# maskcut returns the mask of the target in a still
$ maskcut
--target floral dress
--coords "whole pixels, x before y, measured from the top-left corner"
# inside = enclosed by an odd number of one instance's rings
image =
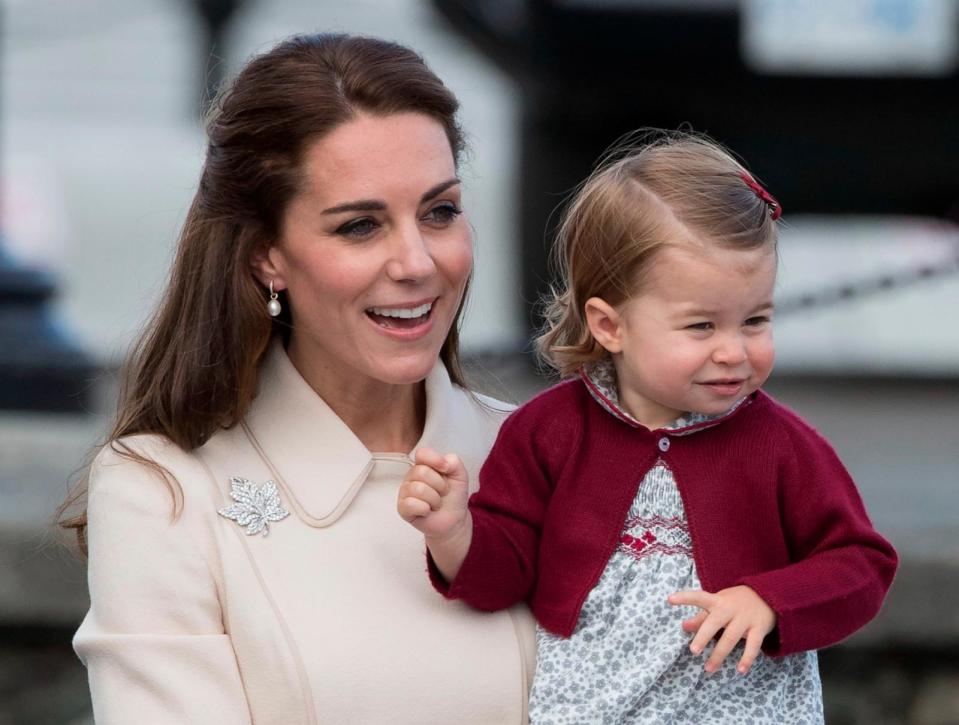
[[[745,643],[740,642],[712,676],[704,671],[705,657],[693,655],[688,648],[692,636],[682,631],[681,622],[699,611],[696,607],[668,605],[667,597],[674,592],[701,588],[692,553],[692,544],[680,495],[670,469],[660,459],[644,476],[623,527],[621,538],[598,583],[585,600],[574,633],[567,639],[537,628],[537,669],[530,700],[530,717],[532,725],[668,724],[744,723],[797,724],[823,723],[821,687],[816,652],[810,651],[773,659],[760,654],[747,676],[735,671]],[[632,420],[619,406],[612,364],[597,364],[587,369],[591,393],[613,415]],[[716,416],[686,415],[666,428],[672,430],[696,426],[727,415]]]

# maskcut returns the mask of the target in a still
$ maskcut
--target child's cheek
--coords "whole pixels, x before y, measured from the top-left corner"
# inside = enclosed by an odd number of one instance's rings
[[[756,350],[752,356],[752,366],[758,377],[764,380],[770,375],[775,361],[775,349],[770,335],[767,344],[762,345]]]

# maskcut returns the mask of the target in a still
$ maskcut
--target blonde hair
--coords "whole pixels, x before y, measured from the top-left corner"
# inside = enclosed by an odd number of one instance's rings
[[[534,342],[543,361],[566,378],[584,365],[608,354],[593,338],[585,320],[584,304],[591,297],[599,297],[616,308],[633,294],[660,248],[674,244],[714,244],[726,248],[749,250],[768,245],[775,250],[777,231],[773,207],[748,185],[749,172],[726,151],[706,137],[688,133],[655,131],[647,132],[638,146],[634,137],[615,148],[574,194],[560,221],[553,249],[553,261],[561,283],[546,302],[544,331]]]

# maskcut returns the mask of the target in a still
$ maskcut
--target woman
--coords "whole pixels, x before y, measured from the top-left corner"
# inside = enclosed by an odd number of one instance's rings
[[[75,638],[75,649],[88,668],[97,723],[503,723],[524,721],[533,647],[531,620],[525,608],[490,616],[443,600],[430,589],[420,537],[393,512],[396,490],[418,445],[467,451],[466,464],[477,472],[505,413],[503,405],[466,391],[458,362],[457,329],[471,270],[471,234],[462,208],[457,163],[462,146],[454,97],[410,49],[373,39],[318,34],[293,38],[250,62],[221,99],[209,125],[209,149],[197,192],[182,233],[167,292],[155,319],[131,357],[115,429],[89,471],[87,514],[72,523],[88,535],[91,608]]]

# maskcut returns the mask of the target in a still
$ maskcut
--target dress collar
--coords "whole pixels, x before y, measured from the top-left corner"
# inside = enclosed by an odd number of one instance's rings
[[[312,526],[327,526],[337,520],[348,507],[372,470],[376,454],[370,452],[351,430],[310,386],[294,367],[280,342],[276,341],[272,345],[261,367],[258,393],[242,425],[251,442],[267,464],[297,515]],[[451,410],[453,387],[444,365],[438,361],[426,379],[426,420],[421,441],[430,441],[430,445],[444,445],[449,437],[445,432],[454,429]],[[398,457],[409,461],[408,452],[401,452]]]
[[[633,417],[621,407],[619,400],[617,376],[613,361],[607,357],[584,365],[579,373],[594,400],[617,419],[635,428],[645,428],[645,426]],[[732,415],[746,403],[750,402],[754,396],[750,395],[738,400],[725,412],[714,415],[691,412],[687,412],[667,425],[659,429],[674,435],[686,435],[706,428],[713,427]]]

